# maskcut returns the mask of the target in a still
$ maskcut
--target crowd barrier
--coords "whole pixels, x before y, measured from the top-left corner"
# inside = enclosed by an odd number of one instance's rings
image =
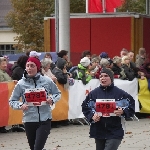
[[[87,85],[83,85],[81,80],[76,80],[74,85],[70,87],[69,92],[69,110],[68,117],[69,119],[76,118],[82,118],[84,117],[82,112],[81,107],[82,102],[85,98],[88,93],[96,87],[97,87],[101,84],[100,83],[98,79],[92,79]],[[115,79],[114,82],[115,86],[119,87],[119,88],[124,90],[130,94],[132,95],[132,96],[135,100],[136,105],[135,106],[136,112],[139,112],[138,97],[138,80],[136,79],[132,80],[134,81],[129,81],[125,80]]]
[[[139,89],[138,96],[140,111],[142,113],[150,113],[150,90],[148,88],[148,84],[147,80],[139,80]]]
[[[70,86],[68,90],[65,89],[62,85],[58,84],[57,85],[60,90],[61,90],[62,94],[61,99],[52,107],[52,111],[53,121],[56,121],[69,119],[82,118],[84,117],[81,109],[81,105],[86,96],[90,91],[99,86],[99,80],[97,79],[92,79],[87,85],[83,85],[81,81],[79,80],[75,80],[74,86]],[[146,87],[148,86],[147,81],[148,80],[140,80],[134,79],[133,81],[129,81],[125,80],[115,79],[114,82],[115,85],[132,95],[135,100],[135,108],[136,112],[149,113],[150,113],[150,91]],[[17,124],[21,124],[22,122],[22,111],[20,110],[14,110],[11,108],[9,106],[8,100],[12,92],[15,85],[13,82],[2,82],[4,83],[0,83],[0,105],[0,126],[4,126]],[[139,81],[139,85],[138,87],[138,83]],[[139,107],[139,103],[140,101],[140,105]],[[138,92],[139,89],[139,94]]]

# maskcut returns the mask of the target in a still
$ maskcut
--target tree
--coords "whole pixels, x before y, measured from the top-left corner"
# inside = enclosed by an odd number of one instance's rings
[[[86,0],[70,0],[70,12],[73,13],[85,13],[86,11]]]
[[[6,18],[7,21],[9,26],[12,27],[13,31],[18,34],[16,38],[15,36],[15,40],[18,41],[17,48],[20,49],[20,50],[29,48],[29,47],[38,51],[43,51],[44,41],[44,24],[43,26],[44,21],[44,17],[50,16],[51,13],[54,12],[54,3],[51,2],[54,0],[11,0],[13,10],[9,12]]]
[[[13,31],[18,34],[17,35],[14,40],[18,42],[19,43],[15,45],[19,50],[26,49],[30,48],[37,51],[43,51],[44,49],[44,17],[48,17],[53,13],[54,15],[54,10],[55,0],[11,0],[11,5],[12,3],[13,10],[9,12],[6,18],[7,21],[9,26],[12,27]],[[85,0],[71,0],[70,3],[71,11],[72,13],[79,12],[77,13],[85,12]]]
[[[125,0],[125,1],[121,7],[119,8],[118,9],[119,12],[135,12],[145,14],[146,12],[146,0]]]
[[[9,26],[12,27],[13,31],[18,34],[16,38],[15,36],[15,40],[19,43],[16,45],[19,50],[31,48],[37,51],[43,51],[44,49],[44,17],[48,17],[53,13],[54,15],[54,10],[55,0],[10,0],[12,4],[13,10],[9,12],[6,18],[7,21]],[[125,0],[125,3],[119,8],[118,9],[119,12],[127,12],[125,11],[132,12],[145,13],[145,0]],[[70,0],[70,12],[73,13],[85,13],[86,5],[86,0]]]

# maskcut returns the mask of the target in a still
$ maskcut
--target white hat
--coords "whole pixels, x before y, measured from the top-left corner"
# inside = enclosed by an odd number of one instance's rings
[[[29,57],[38,57],[42,54],[35,51],[31,51]]]
[[[90,59],[87,57],[85,57],[80,60],[80,64],[85,67],[89,66],[90,64]]]

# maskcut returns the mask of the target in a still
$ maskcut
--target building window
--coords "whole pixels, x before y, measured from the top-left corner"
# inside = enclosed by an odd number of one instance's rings
[[[0,45],[0,50],[4,50],[4,45]]]
[[[7,44],[5,45],[0,45],[0,55],[14,54],[16,49],[14,48],[12,44]]]
[[[10,45],[6,45],[6,50],[10,50]]]

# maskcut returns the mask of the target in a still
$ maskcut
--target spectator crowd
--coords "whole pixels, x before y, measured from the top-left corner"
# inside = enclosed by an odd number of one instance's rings
[[[145,48],[141,48],[139,49],[139,53],[135,57],[133,51],[128,51],[128,50],[124,48],[120,51],[120,55],[110,58],[108,53],[106,52],[101,52],[99,55],[93,54],[88,50],[83,51],[81,57],[80,61],[77,66],[74,66],[72,62],[68,60],[68,51],[64,50],[61,50],[61,51],[57,53],[58,57],[56,62],[52,62],[52,57],[50,53],[46,53],[44,57],[41,61],[41,63],[40,74],[48,77],[55,83],[63,84],[65,89],[70,87],[68,86],[73,86],[74,82],[74,80],[81,80],[84,85],[88,84],[91,79],[99,79],[99,77],[103,68],[108,68],[112,70],[114,75],[114,78],[123,80],[127,80],[131,81],[135,78],[138,78],[144,80],[148,80],[148,87],[150,91],[150,60],[148,59],[148,55],[146,52]],[[38,59],[41,54],[41,53],[34,51],[30,50],[32,51],[27,51],[26,55],[20,56],[18,60],[14,64],[10,64],[9,62],[9,58],[6,56],[0,56],[0,82],[8,81],[12,81],[17,82],[23,77],[25,70],[27,61],[29,57],[33,57],[37,59]],[[6,133],[7,131],[4,127],[0,127],[0,132],[2,133]],[[134,63],[134,58],[135,58],[135,62]]]

